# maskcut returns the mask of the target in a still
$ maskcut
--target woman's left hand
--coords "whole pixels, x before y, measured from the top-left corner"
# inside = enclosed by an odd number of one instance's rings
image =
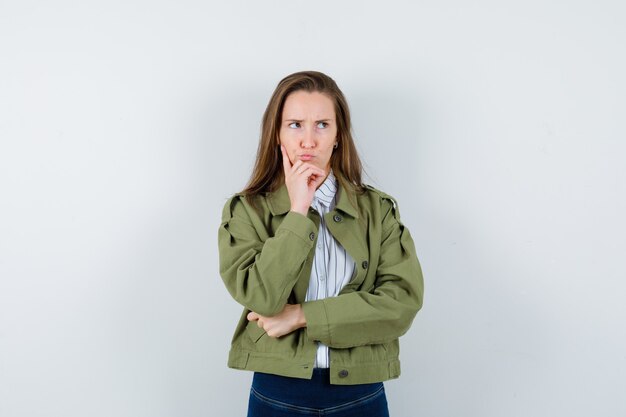
[[[248,321],[257,321],[258,326],[264,329],[268,336],[277,338],[290,333],[298,329],[306,326],[306,320],[300,304],[287,304],[279,314],[271,317],[263,316],[251,311],[247,316]]]

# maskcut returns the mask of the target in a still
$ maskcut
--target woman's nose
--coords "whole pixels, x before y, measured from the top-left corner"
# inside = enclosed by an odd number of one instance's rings
[[[304,148],[312,148],[316,145],[315,144],[314,132],[312,132],[311,129],[304,129],[303,134],[301,141],[301,146]]]

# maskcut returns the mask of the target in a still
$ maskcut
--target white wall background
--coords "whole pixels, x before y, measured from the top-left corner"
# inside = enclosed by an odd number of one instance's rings
[[[240,307],[230,299],[218,275],[216,233],[224,200],[245,185],[255,153],[261,115],[276,83],[286,74],[303,69],[320,69],[335,78],[351,102],[357,141],[372,183],[398,198],[403,219],[413,233],[425,274],[426,304],[402,342],[403,376],[386,384],[392,416],[625,416],[626,325],[626,221],[626,80],[626,6],[620,1],[339,1],[33,1],[4,1],[0,2],[0,411],[2,417],[61,416],[184,417],[245,415],[251,373],[226,369],[226,354]]]

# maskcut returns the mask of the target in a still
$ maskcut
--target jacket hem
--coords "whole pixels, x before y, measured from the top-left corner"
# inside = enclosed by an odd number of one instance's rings
[[[288,360],[286,358],[260,354],[256,352],[249,352],[232,349],[229,353],[228,368],[266,373],[301,379],[311,379],[313,371],[313,363],[307,363],[296,358]],[[359,363],[347,365],[331,361],[330,366],[330,383],[334,385],[351,385],[381,382],[398,378],[401,372],[399,358],[392,358],[383,362]]]

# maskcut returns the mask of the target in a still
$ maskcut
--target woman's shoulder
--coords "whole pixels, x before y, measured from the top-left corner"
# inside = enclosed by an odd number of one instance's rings
[[[375,208],[384,214],[391,213],[399,222],[400,216],[397,200],[389,194],[375,187],[368,184],[363,184],[362,192],[360,193],[359,198],[362,202],[361,205],[369,206],[370,209]]]
[[[363,188],[364,192],[365,193],[376,196],[377,198],[395,201],[395,198],[393,197],[389,194],[371,185],[367,184],[363,184]]]
[[[227,221],[234,217],[242,217],[244,218],[257,217],[259,209],[261,209],[266,206],[266,195],[261,194],[256,196],[251,196],[241,192],[237,192],[232,195],[225,201],[222,212],[222,221]]]

